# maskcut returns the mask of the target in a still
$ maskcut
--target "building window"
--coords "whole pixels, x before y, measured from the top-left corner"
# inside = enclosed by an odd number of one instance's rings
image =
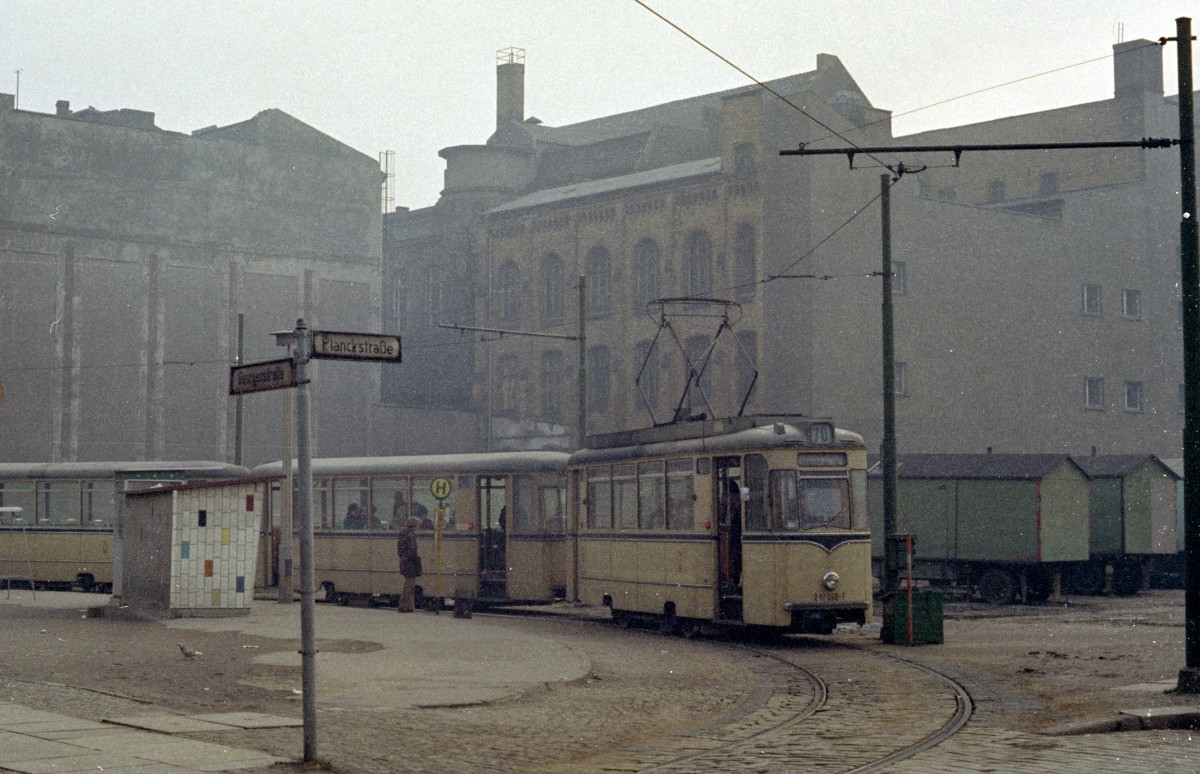
[[[687,267],[687,296],[708,296],[712,290],[712,263],[713,259],[712,242],[707,233],[698,230],[692,232],[687,238],[685,245],[685,263]]]
[[[564,358],[563,352],[559,350],[545,350],[541,356],[541,392],[542,414],[547,419],[559,419],[563,416],[565,379]]]
[[[1053,171],[1041,174],[1039,181],[1039,194],[1046,196],[1054,195],[1058,193],[1058,179],[1057,172]]]
[[[1132,412],[1139,412],[1143,410],[1143,383],[1135,381],[1125,381],[1125,410]]]
[[[641,370],[635,379],[639,394],[639,401],[652,410],[658,407],[658,400],[660,376],[659,358],[656,352],[652,349],[654,343],[649,340],[643,340],[636,345],[635,352],[635,367]]]
[[[610,397],[610,382],[611,376],[609,350],[607,346],[602,345],[589,348],[587,355],[587,372],[588,388],[587,399],[589,411],[604,412],[609,409]]]
[[[892,263],[893,276],[892,279],[892,291],[893,295],[907,295],[907,270],[906,263],[898,261]]]
[[[1085,401],[1084,406],[1088,409],[1103,410],[1105,406],[1104,401],[1104,380],[1101,378],[1085,378]]]
[[[497,280],[497,312],[500,319],[507,322],[515,322],[518,318],[518,303],[520,283],[519,270],[516,263],[512,261],[507,261],[499,269]]]
[[[987,187],[987,203],[997,203],[1003,201],[1006,197],[1006,187],[1004,179],[995,179],[988,182]]]
[[[517,357],[512,355],[501,356],[498,362],[498,404],[496,408],[499,413],[509,415],[516,415],[519,409],[520,389],[520,371]]]
[[[660,289],[660,268],[661,260],[659,247],[653,239],[642,239],[637,244],[634,251],[635,271],[635,303],[640,307],[661,296]]]
[[[1140,291],[1131,289],[1124,289],[1122,292],[1122,316],[1126,318],[1136,319],[1141,317],[1140,296]]]
[[[754,143],[738,143],[733,147],[734,174],[750,174],[756,172],[756,149]]]
[[[1098,316],[1102,314],[1102,299],[1101,286],[1088,284],[1083,285],[1082,306],[1082,314],[1087,315]]]
[[[608,314],[611,310],[611,261],[608,251],[602,246],[597,245],[589,250],[586,261],[588,289],[589,313],[593,315],[599,315]]]
[[[426,321],[427,326],[432,328],[439,325],[443,299],[443,292],[440,267],[431,266],[427,269],[426,278],[426,308],[427,312]]]
[[[907,376],[907,363],[898,361],[894,363],[894,394],[898,397],[904,397],[908,395]]]
[[[757,279],[757,239],[755,227],[749,223],[741,223],[736,227],[734,237],[734,276],[735,294],[738,299],[743,301],[753,299],[756,293]]]
[[[541,265],[541,315],[544,320],[553,321],[562,320],[564,313],[564,265],[562,259],[553,252],[543,257]]]

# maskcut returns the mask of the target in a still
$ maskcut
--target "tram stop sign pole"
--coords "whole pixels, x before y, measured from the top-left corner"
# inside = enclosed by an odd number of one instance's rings
[[[274,334],[278,346],[294,346],[291,358],[233,367],[230,373],[230,395],[284,388],[295,388],[295,434],[299,497],[293,502],[300,543],[301,629],[302,683],[304,742],[303,761],[308,762],[316,760],[315,599],[313,551],[311,441],[307,365],[312,358],[401,363],[401,341],[399,336],[364,333],[309,330],[302,317],[293,331]],[[291,541],[291,535],[282,538]]]

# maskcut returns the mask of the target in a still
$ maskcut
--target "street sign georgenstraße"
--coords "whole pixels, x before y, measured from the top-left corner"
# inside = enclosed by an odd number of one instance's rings
[[[324,331],[312,330],[312,358],[401,362],[401,338],[394,335]]]
[[[230,374],[229,395],[236,395],[291,387],[295,386],[294,362],[290,357],[240,366],[231,367]]]

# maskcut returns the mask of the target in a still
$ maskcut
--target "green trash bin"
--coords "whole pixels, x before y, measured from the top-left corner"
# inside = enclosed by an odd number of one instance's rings
[[[943,596],[941,592],[930,590],[912,591],[912,631],[910,640],[908,620],[908,594],[902,591],[894,593],[883,600],[884,627],[882,633],[882,640],[889,644],[908,645],[931,644],[940,644],[944,643],[943,626]]]

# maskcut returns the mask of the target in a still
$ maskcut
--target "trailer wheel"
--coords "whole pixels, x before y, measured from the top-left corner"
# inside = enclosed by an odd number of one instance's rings
[[[1105,582],[1105,567],[1103,562],[1097,561],[1089,561],[1072,566],[1069,572],[1069,580],[1068,587],[1072,593],[1095,595],[1099,594],[1104,590]]]
[[[90,574],[86,573],[82,573],[77,576],[76,582],[77,584],[83,592],[91,592],[95,590],[96,584],[94,577]]]
[[[1135,595],[1141,590],[1142,582],[1142,569],[1139,562],[1129,559],[1118,560],[1114,567],[1113,582],[1113,590],[1120,595]]]
[[[1016,585],[1014,578],[1009,571],[998,568],[989,568],[981,575],[978,586],[979,593],[984,602],[996,606],[1009,604],[1015,595]]]

